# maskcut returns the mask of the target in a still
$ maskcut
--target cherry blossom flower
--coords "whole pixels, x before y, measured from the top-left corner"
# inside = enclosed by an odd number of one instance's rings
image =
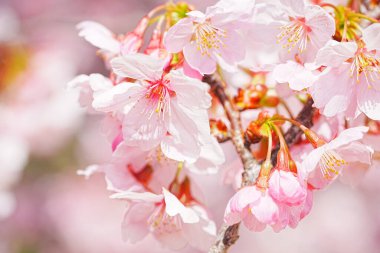
[[[227,205],[225,213],[225,222],[230,225],[243,221],[244,224],[249,230],[258,232],[265,229],[266,225],[275,225],[279,218],[279,207],[267,191],[263,192],[255,186],[248,186],[250,187],[245,187],[238,191],[230,200]]]
[[[220,1],[214,6],[207,8],[206,13],[198,11],[192,11],[186,14],[188,17],[182,19],[167,32],[164,43],[168,51],[172,53],[176,53],[183,51],[185,59],[191,67],[202,74],[210,74],[215,72],[217,63],[226,70],[234,70],[234,66],[245,57],[245,44],[241,33],[238,32],[246,25],[242,22],[247,13],[253,9],[254,1],[245,1],[237,7],[231,9],[230,1]]]
[[[259,42],[263,45],[259,45],[260,50],[254,50],[256,61],[248,60],[252,65],[248,65],[252,69],[264,66],[257,66],[258,63],[264,62],[267,70],[271,64],[283,63],[289,60],[293,60],[297,57],[301,59],[303,63],[309,63],[314,61],[316,53],[330,40],[335,33],[335,22],[332,16],[320,6],[311,4],[303,0],[281,0],[276,3],[270,2],[261,3],[258,7],[257,13],[253,17],[253,24],[251,34],[255,43]],[[260,51],[270,56],[271,62],[266,59],[260,59],[264,57]],[[271,57],[272,52],[276,52],[276,56]]]
[[[305,184],[302,179],[290,172],[278,169],[275,169],[270,178],[269,183],[269,191],[270,195],[278,201],[285,204],[290,205],[298,205],[305,201],[306,194],[307,190]]]
[[[149,192],[145,192],[141,193],[128,191],[115,194],[111,198],[124,199],[129,202],[127,208],[122,226],[124,238],[124,240],[134,243],[144,238],[148,233],[152,233],[155,238],[168,248],[178,250],[183,248],[188,244],[194,247],[202,250],[206,250],[215,238],[216,232],[216,228],[214,222],[210,220],[206,212],[203,207],[196,203],[189,202],[184,204],[174,195],[163,187],[162,194],[156,194]]]
[[[207,86],[199,80],[187,77],[177,70],[173,70],[168,73],[164,71],[165,65],[164,61],[142,54],[136,54],[117,58],[111,61],[113,69],[118,76],[131,78],[139,80],[135,83],[123,83],[115,86],[105,94],[97,97],[93,104],[96,110],[102,110],[107,112],[118,111],[124,115],[122,126],[124,140],[128,145],[137,146],[145,150],[160,146],[163,153],[169,158],[180,161],[195,162],[200,154],[202,144],[206,144],[211,137],[206,109],[210,107],[211,98],[207,91]],[[198,97],[195,101],[192,96]]]
[[[316,64],[327,66],[318,79],[310,89],[316,107],[322,110],[323,114],[330,117],[342,112],[348,117],[355,118],[358,114],[363,113],[373,120],[380,120],[380,78],[379,74],[380,66],[380,59],[378,55],[380,39],[378,35],[380,31],[380,24],[374,24],[363,30],[363,36],[361,41],[357,42],[340,42],[332,41],[322,48],[318,54],[316,60]]]
[[[242,221],[249,230],[258,232],[264,230],[269,224],[276,233],[283,229],[288,225],[293,228],[297,227],[298,222],[310,212],[312,203],[312,193],[307,191],[305,183],[301,183],[298,178],[289,172],[275,170],[268,182],[268,186],[266,189],[255,185],[242,188],[231,198],[227,205],[224,218],[226,223],[229,225]]]
[[[338,176],[344,167],[351,166],[347,162],[342,156],[343,155],[342,151],[346,145],[362,139],[364,134],[364,133],[368,131],[368,127],[354,127],[343,131],[334,139],[330,142],[318,145],[318,147],[309,153],[303,161],[302,166],[309,175],[309,181],[312,182],[314,187],[321,188],[325,186]],[[352,153],[346,151],[345,156],[349,157],[354,154],[355,150],[356,149],[352,149]],[[314,181],[313,178],[317,178]]]

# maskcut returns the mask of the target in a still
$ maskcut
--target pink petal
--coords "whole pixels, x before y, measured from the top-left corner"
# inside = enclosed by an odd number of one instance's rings
[[[302,168],[307,174],[310,173],[315,170],[325,150],[323,147],[322,147],[312,150],[302,162],[301,164]]]
[[[366,44],[366,48],[370,50],[380,50],[380,24],[378,23],[374,23],[363,30],[362,35],[362,37],[364,41]]]
[[[121,83],[110,88],[109,89],[95,95],[92,104],[95,110],[105,112],[112,112],[116,110],[120,110],[123,111],[124,106],[134,103],[144,90],[144,89],[141,85],[134,83]]]
[[[297,205],[301,203],[305,200],[306,194],[306,188],[299,182],[297,177],[292,174],[294,173],[276,170],[272,174],[269,181],[269,192],[271,196],[280,202],[292,205]]]
[[[191,223],[189,224],[195,223],[199,223],[200,219],[196,212],[190,208],[189,207],[185,207],[175,196],[164,188],[163,187],[163,192],[165,203],[166,204],[165,211],[169,216],[173,216],[180,215],[181,218],[184,223]]]
[[[266,227],[266,224],[262,222],[259,221],[255,216],[250,213],[244,216],[246,217],[243,220],[243,224],[251,231],[255,232],[259,232],[263,231]]]
[[[231,29],[225,29],[227,34],[225,38],[222,38],[224,45],[220,49],[216,51],[219,56],[228,64],[233,65],[244,59],[245,55],[245,41],[240,34],[239,34],[235,31]]]
[[[102,25],[96,22],[90,21],[85,21],[78,24],[76,28],[80,30],[79,35],[79,36],[84,38],[93,45],[101,49],[109,51],[115,54],[119,53],[120,49],[120,42],[114,38],[114,36],[112,32]]]
[[[177,71],[171,71],[171,83],[173,87],[176,92],[176,96],[179,104],[184,106],[189,109],[208,109],[211,105],[211,97],[208,92],[208,85],[196,79],[191,78],[184,76],[181,72]],[[198,99],[194,100],[194,98],[195,97]]]
[[[193,20],[190,18],[183,18],[173,26],[169,29],[165,36],[164,40],[164,44],[167,50],[172,53],[176,53],[180,52],[184,48],[186,44],[190,43],[191,38],[193,34]]]
[[[140,203],[136,204],[132,204],[127,207],[122,224],[122,235],[125,242],[135,243],[141,240],[148,235],[149,231],[149,227],[146,223],[152,213],[153,213],[155,206],[149,203]]]
[[[272,198],[267,192],[261,194],[260,198],[254,203],[250,204],[250,208],[251,212],[257,219],[259,221],[266,224],[275,224],[277,221],[279,217],[279,209],[277,205]]]
[[[129,201],[137,202],[156,203],[160,203],[164,198],[164,196],[163,195],[159,195],[149,192],[141,192],[125,191],[123,192],[116,193],[112,195],[111,194],[111,198],[116,199],[125,199]]]
[[[303,15],[305,11],[305,4],[303,0],[280,0],[281,4],[288,8],[294,13],[291,14],[295,14],[298,15],[303,16]]]
[[[337,67],[343,63],[345,61],[353,57],[354,57],[355,54],[358,48],[356,43],[354,42],[338,42],[334,40],[331,40],[322,48],[318,51],[316,58],[316,64],[319,65],[326,66]]]
[[[309,36],[311,43],[318,49],[324,46],[328,41],[332,39],[332,37],[335,33],[335,21],[333,17],[325,10],[319,6],[315,5],[308,5],[305,10],[306,25],[311,29]],[[298,2],[303,2],[302,0]],[[295,0],[293,1],[299,1]]]
[[[313,85],[314,81],[318,78],[311,72],[313,71],[308,70],[302,65],[292,61],[288,61],[287,63],[277,65],[273,71],[273,76],[277,82],[282,83],[289,83],[289,87],[294,90],[300,91]]]
[[[122,57],[118,57],[111,60],[111,65],[114,72],[118,75],[122,77],[127,77],[140,80],[149,80],[153,81],[157,80],[161,77],[165,62],[154,57],[148,55],[140,54],[129,54],[131,55],[126,55]]]
[[[345,145],[350,143],[354,141],[361,140],[366,132],[368,132],[369,127],[362,126],[358,126],[360,127],[354,127],[343,130],[338,136],[338,137],[331,141],[331,142],[325,145],[329,149],[337,149],[337,148]]]
[[[125,114],[122,126],[124,139],[128,145],[133,146],[137,146],[144,150],[148,150],[157,146],[162,140],[165,136],[167,132],[167,127],[168,122],[163,119],[168,118],[168,112],[161,112],[166,115],[161,115],[153,108],[149,99],[143,97],[139,99],[135,105]]]
[[[191,246],[204,251],[207,251],[212,243],[215,241],[216,233],[216,226],[214,222],[208,218],[207,211],[202,208],[198,206],[191,206],[197,213],[201,218],[200,222],[195,224],[183,224],[183,228],[182,226],[184,236],[188,242]]]
[[[346,63],[337,68],[326,69],[318,78],[310,89],[310,92],[313,98],[315,107],[322,109],[327,106],[328,110],[326,112],[330,117],[347,110],[348,104],[352,102],[354,93],[353,91],[354,87],[354,83],[349,73],[350,64]],[[342,99],[338,100],[332,100],[336,96],[341,96],[343,100],[347,99],[348,102],[346,104]],[[339,105],[342,106],[346,105],[346,107],[341,107],[335,106],[334,102],[339,102]]]
[[[357,101],[359,109],[370,118],[374,120],[380,120],[380,91],[377,90],[373,88],[369,88],[365,83],[361,82],[359,86],[359,91],[357,97]]]
[[[186,45],[183,50],[183,53],[186,60],[191,67],[196,70],[202,74],[211,74],[215,72],[216,68],[216,63],[214,59],[207,55],[202,55],[199,49],[198,51],[194,41],[191,43]]]
[[[192,163],[196,161],[200,154],[200,145],[197,139],[198,130],[197,126],[194,121],[197,117],[196,111],[190,112],[173,101],[171,104],[171,115],[168,130],[169,133],[162,142],[161,145],[162,152],[169,158],[179,161],[186,161]],[[191,113],[194,117],[190,117]]]

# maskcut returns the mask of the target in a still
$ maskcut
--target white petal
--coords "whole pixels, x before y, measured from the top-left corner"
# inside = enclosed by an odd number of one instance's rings
[[[362,35],[363,39],[366,44],[366,48],[370,50],[380,50],[380,24],[378,23],[374,23],[363,30]]]
[[[359,87],[359,91],[357,97],[357,101],[359,109],[370,118],[374,120],[380,120],[380,91],[377,90],[372,87],[373,88],[369,88],[363,81],[358,85]]]
[[[110,198],[115,199],[124,199],[135,202],[140,202],[157,203],[161,202],[164,198],[164,196],[160,194],[160,195],[155,194],[150,192],[142,192],[144,193],[138,192],[126,191],[124,192],[116,193],[110,196]]]
[[[173,26],[169,29],[165,36],[164,41],[165,46],[169,52],[173,53],[177,53],[180,52],[187,43],[190,43],[191,38],[193,34],[193,23],[191,18],[183,18]]]
[[[164,61],[148,55],[140,54],[129,54],[131,55],[126,55],[122,57],[118,57],[111,60],[111,65],[114,72],[118,75],[122,77],[127,77],[140,80],[149,80],[153,81],[157,80],[161,77],[164,66]]]
[[[135,103],[136,95],[141,93],[144,89],[142,86],[136,83],[121,83],[101,92],[99,92],[95,95],[94,93],[94,99],[92,105],[96,110],[104,112],[112,112],[118,110],[123,110],[123,107],[129,104]]]
[[[90,21],[85,21],[78,24],[76,28],[80,30],[79,35],[79,36],[83,37],[89,42],[93,45],[101,49],[108,51],[115,54],[119,53],[120,49],[120,42],[114,38],[114,36],[112,32],[102,25],[96,22]]]
[[[316,57],[316,64],[320,66],[326,66],[337,67],[345,61],[353,57],[355,54],[357,50],[357,44],[354,42],[339,42],[332,40],[327,43],[328,44],[319,50]]]
[[[362,126],[358,126],[360,127],[355,127],[349,128],[341,132],[338,136],[338,137],[333,140],[329,143],[327,145],[329,150],[330,149],[335,149],[342,146],[358,140],[362,139],[364,135],[364,133],[368,132],[369,127]]]
[[[171,216],[175,216],[179,214],[182,219],[184,223],[197,223],[201,220],[200,219],[196,212],[190,208],[186,207],[171,193],[164,188],[162,188],[166,206],[165,210],[168,215]]]

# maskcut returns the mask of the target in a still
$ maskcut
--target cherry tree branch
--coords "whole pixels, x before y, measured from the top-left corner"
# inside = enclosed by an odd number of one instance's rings
[[[212,92],[218,99],[222,105],[228,119],[230,123],[230,133],[231,139],[241,160],[243,164],[244,171],[243,175],[242,186],[244,186],[250,182],[255,181],[258,175],[260,168],[257,162],[253,156],[249,147],[245,145],[244,132],[241,124],[240,113],[235,107],[232,102],[221,82],[216,76],[207,75],[203,77],[203,81],[209,84]]]
[[[212,92],[218,99],[224,108],[227,117],[230,122],[230,131],[231,139],[243,164],[244,171],[242,175],[242,186],[246,186],[251,182],[255,181],[259,173],[260,167],[256,160],[254,158],[249,148],[245,143],[243,134],[244,132],[241,124],[240,113],[234,106],[226,92],[220,80],[215,76],[206,75],[203,79],[203,81],[209,84]],[[238,234],[240,223],[238,223],[231,226],[225,224],[221,227],[214,245],[210,248],[209,253],[224,253],[239,239],[239,234]]]

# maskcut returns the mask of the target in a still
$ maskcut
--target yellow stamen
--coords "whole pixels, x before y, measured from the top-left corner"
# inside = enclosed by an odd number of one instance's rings
[[[290,22],[292,23],[280,27],[281,31],[279,35],[277,37],[277,43],[284,43],[283,48],[287,48],[289,52],[295,47],[298,46],[298,48],[301,53],[307,48],[307,44],[309,39],[308,37],[308,33],[310,29],[304,24],[305,20],[303,19],[295,19]]]
[[[321,171],[323,175],[326,179],[332,179],[334,176],[339,174],[340,168],[342,166],[348,163],[338,154],[335,151],[329,150],[323,154],[319,163]],[[333,175],[330,174],[332,173]]]
[[[200,54],[205,55],[210,56],[213,49],[218,51],[221,47],[225,47],[223,40],[227,35],[226,31],[222,29],[216,27],[212,25],[209,21],[205,21],[204,23],[198,23],[195,29],[194,40],[197,45],[197,49],[202,53]]]

